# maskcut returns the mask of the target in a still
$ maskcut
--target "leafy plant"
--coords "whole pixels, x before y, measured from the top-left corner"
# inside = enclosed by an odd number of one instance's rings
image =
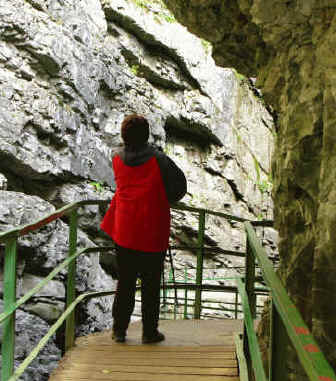
[[[175,17],[172,14],[168,13],[170,14],[166,13],[168,14],[163,14],[162,16],[168,23],[172,23],[176,22],[176,21]]]
[[[103,184],[100,182],[91,182],[88,184],[94,187],[96,192],[101,192],[103,189]]]
[[[259,164],[256,158],[254,156],[254,161],[256,173],[257,181],[256,179],[256,184],[261,193],[263,194],[270,191],[272,188],[272,181],[271,174],[268,178],[268,180],[264,179],[265,180],[261,180],[261,172]]]
[[[242,74],[238,72],[236,71],[238,70],[233,69],[233,71],[235,75],[235,76],[239,82],[241,82],[247,79],[246,76],[245,76]]]
[[[264,181],[259,181],[257,184],[258,187],[261,193],[265,193],[271,190],[272,186],[272,183],[266,180],[262,180]]]
[[[204,39],[201,39],[201,42],[206,52],[206,53],[210,53],[209,52],[211,48],[211,43],[208,41]]]
[[[135,75],[137,76],[139,71],[139,65],[132,65],[131,68],[131,72]]]

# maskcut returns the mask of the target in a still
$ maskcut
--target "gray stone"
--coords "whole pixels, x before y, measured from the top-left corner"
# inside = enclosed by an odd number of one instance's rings
[[[146,4],[146,11],[135,2],[86,0],[82,1],[0,0],[0,31],[2,38],[0,45],[0,171],[7,179],[7,191],[0,189],[0,231],[6,230],[35,220],[68,203],[89,199],[104,199],[109,203],[116,189],[110,159],[121,146],[120,125],[124,116],[134,112],[144,114],[149,120],[151,129],[150,142],[163,149],[186,173],[188,180],[188,193],[183,200],[188,205],[218,210],[252,219],[265,217],[269,208],[268,218],[272,218],[272,203],[267,183],[270,170],[269,158],[273,146],[272,117],[256,89],[233,70],[217,67],[211,57],[211,46],[190,33],[173,19],[167,10],[157,3]],[[20,238],[18,246],[18,293],[29,288],[55,268],[68,255],[68,218],[62,218],[29,235]],[[115,283],[109,275],[109,255],[92,254],[78,258],[76,283],[77,293],[115,288]],[[25,306],[25,314],[51,324],[63,309],[65,270]],[[211,216],[207,219],[206,244],[232,250],[244,251],[245,237],[242,225]],[[111,327],[111,296],[82,303],[78,312],[77,334],[84,334]],[[105,207],[87,206],[80,209],[78,247],[111,244],[110,238],[100,231],[99,224],[105,212]],[[196,244],[198,223],[194,214],[173,211],[172,239],[179,244]],[[204,259],[210,277],[241,274],[233,267],[241,263],[220,255],[209,255]],[[182,280],[187,265],[195,277],[195,251],[173,253],[177,268],[176,277]],[[265,235],[270,255],[276,252],[273,238]],[[165,268],[168,276],[169,263]]]
[[[45,321],[38,317],[30,314],[19,309],[16,313],[16,320],[15,331],[16,335],[15,356],[15,368],[26,358],[47,332],[50,327]],[[44,381],[48,380],[50,374],[56,367],[61,357],[61,351],[57,346],[56,341],[56,337],[52,337],[47,343],[38,356],[28,367],[24,374],[19,379],[23,381]],[[3,312],[3,303],[0,299],[0,311]],[[0,331],[0,341],[2,344],[2,331]]]
[[[7,190],[7,179],[4,175],[0,173],[0,190]]]
[[[47,297],[51,299],[65,299],[65,288],[62,282],[58,281],[51,280],[34,296],[37,297]],[[31,274],[25,273],[22,278],[18,288],[19,295],[22,296],[24,295],[33,288],[38,285],[43,278],[36,276]]]
[[[25,311],[38,316],[49,324],[53,324],[61,315],[65,309],[65,302],[56,302],[58,301],[52,302],[47,300],[45,301],[40,301],[36,303],[27,303],[23,308]]]
[[[213,56],[218,64],[225,67],[234,66],[245,75],[257,77],[256,85],[261,88],[264,97],[278,116],[276,149],[274,155],[273,168],[276,227],[280,234],[279,246],[281,261],[279,274],[290,295],[333,367],[336,365],[336,354],[333,344],[336,340],[335,303],[330,303],[336,291],[336,279],[331,269],[335,268],[335,244],[332,238],[335,232],[336,196],[334,183],[336,163],[335,138],[335,77],[336,13],[334,1],[303,0],[292,2],[278,0],[232,1],[213,0],[204,2],[176,0],[164,0],[179,21],[183,22],[190,30],[214,44]],[[307,380],[295,361],[288,366],[294,371],[287,377],[297,380]]]

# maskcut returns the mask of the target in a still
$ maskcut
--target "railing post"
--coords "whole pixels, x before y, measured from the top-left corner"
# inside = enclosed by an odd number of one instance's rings
[[[187,286],[188,280],[188,275],[186,267],[185,269],[185,286],[186,284],[184,295],[184,319],[187,319],[188,313],[188,290]]]
[[[236,288],[235,295],[235,319],[239,318],[238,317],[238,291]]]
[[[246,247],[245,270],[245,287],[249,302],[250,308],[252,315],[253,319],[257,318],[256,317],[256,297],[254,289],[255,287],[255,258],[253,252],[250,247],[248,240],[246,242]]]
[[[15,303],[16,299],[16,280],[17,238],[13,238],[6,243],[5,251],[4,274],[3,293],[4,307],[4,311]],[[15,340],[15,310],[3,323],[2,352],[2,380],[7,381],[12,375],[14,371]]]
[[[287,358],[286,351],[287,353],[289,340],[287,332],[275,306],[273,299],[271,297],[270,310],[270,332],[269,355],[269,381],[285,381],[288,379],[287,374],[289,373],[286,369],[286,363],[284,359]]]
[[[72,304],[75,299],[75,288],[76,266],[76,260],[75,260],[69,264],[68,268],[67,283],[66,304],[66,308]],[[77,233],[78,215],[77,208],[71,212],[70,217],[69,240],[69,247],[68,256],[72,256],[76,252],[77,238]],[[71,313],[66,320],[65,343],[65,352],[69,349],[74,345],[75,337],[75,310],[71,312]]]
[[[246,247],[245,270],[245,288],[251,312],[252,318],[255,319],[256,315],[255,292],[254,293],[255,271],[255,258],[250,246],[248,238],[247,238],[246,243]],[[253,380],[253,370],[251,356],[249,352],[248,338],[246,328],[244,324],[244,330],[243,345],[246,358],[249,377],[249,379]]]
[[[205,210],[201,210],[199,213],[199,217],[198,240],[198,245],[197,260],[196,283],[195,306],[194,315],[194,319],[200,319],[201,311],[201,293],[203,273],[203,260],[205,227]]]

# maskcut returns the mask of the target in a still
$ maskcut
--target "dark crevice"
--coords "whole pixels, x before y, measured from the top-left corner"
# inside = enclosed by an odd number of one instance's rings
[[[244,201],[244,195],[240,193],[236,184],[234,180],[231,180],[227,179],[227,182],[231,188],[235,196],[237,202],[238,201]]]
[[[39,2],[35,0],[25,0],[25,2],[26,2],[32,6],[34,8],[39,11],[41,11],[45,12],[45,10]]]
[[[171,80],[166,79],[161,76],[152,70],[146,65],[142,65],[138,57],[134,55],[131,51],[127,49],[122,49],[122,53],[127,63],[131,69],[136,66],[137,67],[137,71],[136,75],[144,78],[154,86],[160,88],[170,89],[175,90],[183,90],[187,87],[177,83],[176,83]],[[158,57],[161,58],[161,56]]]
[[[0,154],[0,172],[6,177],[8,182],[7,189],[9,191],[26,193],[28,195],[37,196],[45,200],[50,202],[51,196],[55,192],[56,188],[71,181],[73,183],[82,181],[84,179],[71,173],[63,174],[63,176],[48,175],[41,173],[42,174],[37,173],[29,166],[21,162],[17,159],[2,152]]]
[[[221,172],[217,171],[210,167],[204,167],[205,171],[206,171],[212,175],[222,177],[220,178],[224,178],[224,177]]]
[[[21,132],[27,132],[30,134],[35,135],[41,144],[41,145],[49,147],[53,147],[58,150],[61,150],[68,147],[68,145],[67,141],[63,139],[64,136],[61,130],[58,135],[53,131],[47,131],[46,129],[39,125],[35,123],[30,122],[25,125],[23,131]]]
[[[153,35],[148,33],[138,25],[129,17],[121,14],[109,7],[105,7],[104,10],[107,21],[113,22],[136,37],[149,50],[155,55],[167,56],[171,58],[180,68],[183,75],[187,78],[188,82],[192,84],[192,87],[199,90],[203,95],[207,96],[202,89],[199,83],[190,73],[185,63],[182,59],[177,56],[175,50],[164,45],[159,41],[155,39]]]
[[[182,117],[179,120],[173,117],[169,117],[166,121],[165,128],[168,141],[172,138],[177,138],[177,139],[193,143],[198,146],[201,150],[205,150],[213,144],[220,146],[223,144],[220,141],[206,126],[193,122]]]
[[[192,247],[197,246],[198,232],[191,227],[186,225],[182,225],[181,227],[180,225],[180,231],[175,234],[171,234],[178,240],[179,240],[182,245],[186,245]],[[206,234],[205,233],[204,240],[204,245],[206,246],[215,247],[219,244],[217,242]],[[190,250],[191,252],[195,252],[195,254],[197,250]]]

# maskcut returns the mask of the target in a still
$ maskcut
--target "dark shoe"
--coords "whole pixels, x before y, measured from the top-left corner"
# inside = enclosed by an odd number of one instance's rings
[[[114,332],[113,330],[112,335],[112,339],[117,343],[124,343],[126,340],[126,334],[122,332]]]
[[[153,335],[149,336],[143,335],[142,339],[142,343],[145,344],[155,343],[160,342],[164,340],[165,340],[165,336],[161,333],[158,331]]]

